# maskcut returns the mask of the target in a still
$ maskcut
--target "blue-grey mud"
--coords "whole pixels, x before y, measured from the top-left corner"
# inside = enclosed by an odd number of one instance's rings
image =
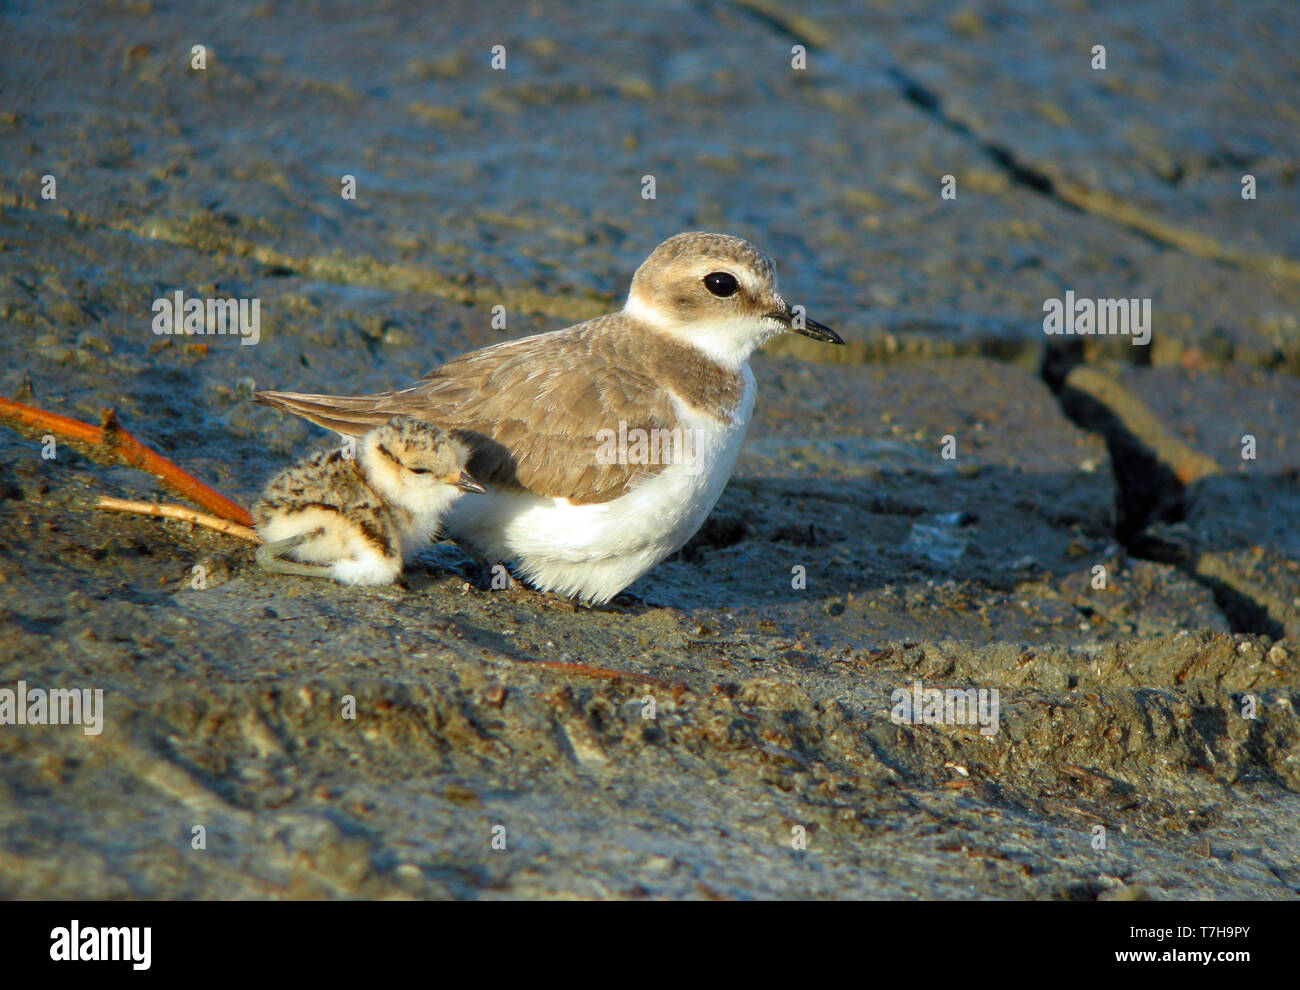
[[[650,4],[380,3],[250,4],[122,0],[113,4],[12,3],[0,15],[0,386],[5,395],[86,421],[110,406],[134,434],[244,505],[272,473],[331,437],[249,401],[255,387],[356,394],[407,384],[451,355],[617,308],[635,266],[668,234],[701,228],[748,236],[776,258],[786,296],[849,340],[842,350],[788,337],[754,358],[759,407],[736,474],[700,535],[608,609],[580,609],[517,585],[493,591],[456,547],[433,547],[392,588],[354,589],[260,572],[247,545],[185,524],[94,512],[97,494],[169,500],[146,476],[0,430],[0,686],[104,690],[102,733],[70,725],[0,725],[0,896],[16,897],[1284,898],[1300,892],[1300,196],[1300,7],[1293,3],[906,4],[753,0]],[[1044,302],[1070,293],[1085,299],[1150,299],[1152,338],[1045,336]],[[259,339],[155,334],[152,305],[176,294],[261,301]],[[894,697],[923,687],[999,689],[998,725],[899,723]]]

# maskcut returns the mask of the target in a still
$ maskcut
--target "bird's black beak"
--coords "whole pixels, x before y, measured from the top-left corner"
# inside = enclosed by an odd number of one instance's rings
[[[803,315],[802,312],[797,313],[788,303],[783,311],[778,311],[767,314],[772,318],[778,321],[786,328],[792,332],[800,334],[816,340],[842,345],[844,341],[834,330]]]
[[[486,489],[479,483],[466,471],[462,470],[458,481],[456,482],[455,487],[461,492],[481,494],[486,494]]]

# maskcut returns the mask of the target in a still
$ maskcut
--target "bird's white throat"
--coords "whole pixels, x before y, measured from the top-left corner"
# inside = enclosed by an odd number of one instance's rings
[[[729,371],[738,371],[745,365],[751,355],[768,340],[782,330],[780,323],[768,317],[747,315],[680,323],[673,321],[663,308],[633,295],[629,297],[623,309],[625,315],[651,329],[698,350],[711,360]]]

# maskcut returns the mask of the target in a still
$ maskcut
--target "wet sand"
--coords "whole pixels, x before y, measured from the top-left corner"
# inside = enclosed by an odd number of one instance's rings
[[[0,71],[0,387],[5,395],[90,422],[109,406],[138,437],[245,505],[273,472],[330,437],[249,401],[253,388],[357,393],[407,384],[451,355],[617,308],[637,263],[668,234],[702,227],[750,237],[777,259],[784,293],[850,341],[842,350],[787,337],[753,359],[759,406],[737,472],[701,533],[608,609],[582,609],[518,585],[493,592],[456,547],[431,548],[393,588],[358,589],[265,574],[246,545],[180,524],[93,512],[96,495],[166,499],[149,478],[0,430],[0,687],[102,688],[105,726],[93,737],[74,726],[0,726],[0,897],[1293,898],[1300,890],[1300,256],[1295,5],[1127,4],[1049,14],[1034,4],[923,7],[750,0],[706,6],[606,6],[608,20],[507,4],[320,4],[316,20],[262,5],[140,3],[87,11],[59,3],[3,13]],[[173,294],[260,299],[260,340],[155,335],[152,301]],[[1150,298],[1153,342],[1044,335],[1044,299]],[[916,683],[999,691],[997,733],[972,725],[896,725],[891,695]],[[206,69],[188,67],[193,44],[207,45]],[[341,176],[356,176],[357,199],[340,198]]]

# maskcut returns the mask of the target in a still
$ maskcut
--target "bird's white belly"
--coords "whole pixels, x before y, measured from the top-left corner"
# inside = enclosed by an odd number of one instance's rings
[[[733,418],[725,422],[683,406],[679,411],[682,429],[694,431],[695,447],[693,463],[668,465],[625,495],[605,503],[574,504],[565,499],[541,498],[533,494],[493,491],[458,499],[444,523],[449,536],[491,561],[514,561],[524,577],[541,589],[602,602],[608,600],[650,568],[685,544],[702,524],[731,477],[746,431],[754,403],[754,380],[746,366],[744,391]]]

